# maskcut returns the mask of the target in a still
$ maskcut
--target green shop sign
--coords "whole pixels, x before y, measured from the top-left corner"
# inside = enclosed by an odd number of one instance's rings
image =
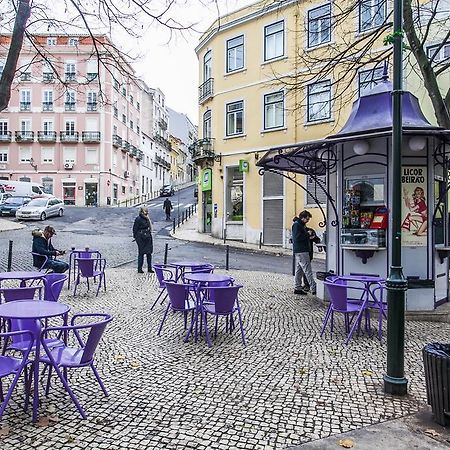
[[[212,189],[212,170],[213,169],[209,168],[208,169],[204,169],[201,174],[201,190],[202,192],[207,191],[211,191]]]
[[[239,171],[242,172],[249,172],[249,162],[246,160],[239,160]]]

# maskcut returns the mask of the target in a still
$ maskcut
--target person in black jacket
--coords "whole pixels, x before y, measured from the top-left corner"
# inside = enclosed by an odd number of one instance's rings
[[[46,226],[44,231],[37,229],[32,231],[33,240],[32,245],[32,252],[38,254],[33,256],[33,266],[40,268],[45,263],[45,255],[48,259],[43,268],[58,273],[62,273],[68,270],[69,266],[66,262],[62,261],[56,259],[56,256],[64,255],[65,251],[58,250],[54,248],[51,242],[51,239],[56,233],[55,229],[50,226]]]
[[[152,227],[148,213],[148,207],[141,207],[139,213],[134,222],[133,229],[133,235],[138,247],[138,273],[144,273],[143,269],[144,255],[146,255],[148,267],[148,272],[153,273],[151,258],[152,259],[153,246],[152,233]]]
[[[313,229],[308,227],[305,227],[310,236],[310,249],[309,253],[310,261],[314,260],[313,259],[314,253],[314,249],[313,244],[315,243],[317,244],[321,242],[321,240]],[[307,292],[310,290],[310,286],[306,276],[304,274],[303,279],[303,285],[302,289]]]
[[[163,204],[163,208],[165,212],[166,216],[166,220],[171,220],[171,212],[173,209],[173,207],[171,201],[167,198],[166,198]]]
[[[292,228],[292,234],[293,250],[295,257],[295,266],[296,264],[294,283],[294,294],[306,295],[307,293],[302,286],[303,277],[305,276],[309,285],[311,294],[316,295],[316,284],[313,276],[310,257],[311,243],[313,236],[306,226],[312,216],[310,212],[305,210],[300,213],[298,218],[295,218]]]

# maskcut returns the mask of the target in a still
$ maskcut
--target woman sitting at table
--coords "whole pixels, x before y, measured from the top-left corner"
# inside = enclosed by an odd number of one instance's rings
[[[41,267],[45,260],[46,255],[48,259],[43,268],[50,270],[56,273],[62,273],[68,270],[69,266],[66,262],[62,261],[56,259],[56,256],[60,256],[65,254],[65,251],[58,250],[54,248],[51,242],[51,239],[56,233],[55,229],[50,226],[46,226],[44,230],[36,229],[32,231],[33,240],[32,247],[32,252],[39,255],[33,255],[33,266],[37,267]]]

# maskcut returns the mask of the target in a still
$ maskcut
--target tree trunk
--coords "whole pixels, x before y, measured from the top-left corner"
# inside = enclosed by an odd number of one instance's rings
[[[423,77],[424,84],[432,103],[436,119],[439,126],[450,129],[450,112],[444,98],[440,91],[436,75],[425,51],[425,48],[421,44],[414,27],[413,14],[411,0],[404,0],[404,24],[403,26],[412,52],[419,65],[420,70]],[[450,100],[450,89],[446,96]]]
[[[21,51],[27,22],[31,13],[30,0],[19,0],[13,31],[6,61],[0,81],[0,111],[1,111],[8,107],[9,102],[11,95],[11,87],[16,71],[18,59]]]

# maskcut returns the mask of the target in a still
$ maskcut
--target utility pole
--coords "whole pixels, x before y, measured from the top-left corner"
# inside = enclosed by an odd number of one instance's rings
[[[402,128],[403,63],[402,58],[403,32],[403,0],[394,0],[394,22],[393,45],[394,49],[393,66],[393,75],[392,110],[393,116],[392,139],[392,157],[391,161],[392,173],[392,218],[391,235],[392,251],[390,272],[386,283],[387,291],[388,314],[387,323],[387,370],[384,376],[384,389],[385,393],[402,396],[407,394],[407,380],[404,375],[404,345],[405,311],[405,296],[407,289],[407,281],[404,277],[401,258],[401,211],[402,199],[401,194]]]

